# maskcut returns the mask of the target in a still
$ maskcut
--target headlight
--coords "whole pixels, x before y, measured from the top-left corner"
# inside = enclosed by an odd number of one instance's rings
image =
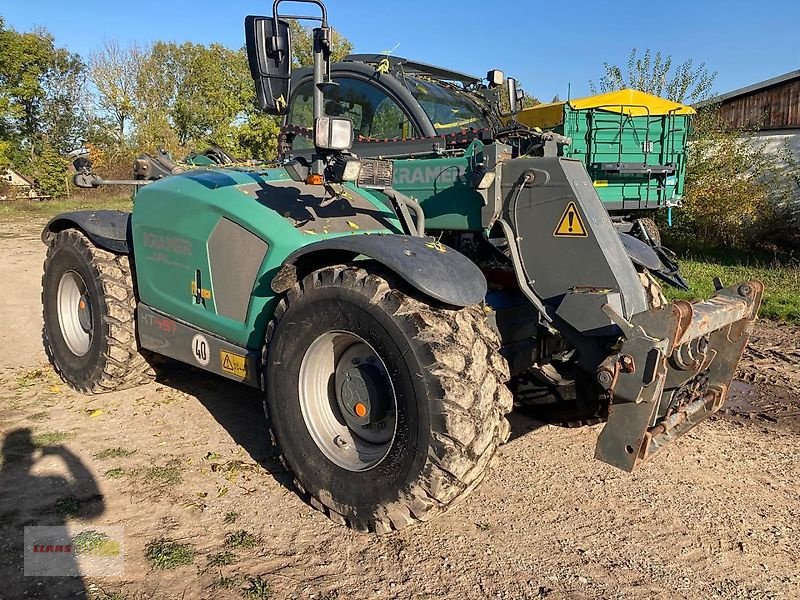
[[[360,176],[362,165],[361,161],[356,157],[340,155],[335,158],[331,167],[333,178],[336,182],[352,181],[356,181]]]
[[[353,127],[350,119],[345,119],[330,117],[319,117],[315,123],[315,145],[319,148],[329,150],[347,150],[352,146],[353,138]]]

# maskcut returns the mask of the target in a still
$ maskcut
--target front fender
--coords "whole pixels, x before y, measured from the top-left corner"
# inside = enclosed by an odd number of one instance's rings
[[[331,238],[307,245],[290,254],[273,280],[271,286],[276,293],[284,293],[309,272],[327,265],[350,261],[360,256],[368,257],[382,264],[422,293],[438,301],[455,306],[466,306],[478,304],[485,299],[487,287],[484,275],[474,263],[462,254],[438,242],[433,238],[398,235],[362,235]]]
[[[77,229],[83,232],[92,242],[95,246],[117,254],[130,254],[132,247],[130,232],[130,225],[131,213],[113,210],[100,210],[94,211],[88,210],[62,213],[49,220],[42,233],[42,240],[45,244],[49,244],[54,235],[61,231],[68,229]]]

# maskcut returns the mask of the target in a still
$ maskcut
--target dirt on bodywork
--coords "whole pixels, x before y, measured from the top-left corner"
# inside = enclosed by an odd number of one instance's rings
[[[48,367],[41,348],[40,281],[45,248],[38,239],[39,223],[0,223],[0,507],[0,598],[222,598],[460,598],[665,598],[800,598],[800,397],[800,328],[759,320],[727,406],[634,473],[625,473],[592,459],[600,425],[570,429],[540,423],[519,410],[511,414],[512,438],[499,452],[482,484],[455,509],[427,524],[384,536],[357,533],[336,525],[300,500],[270,446],[259,393],[186,366],[170,364],[153,384],[121,392],[88,397],[71,392]],[[107,526],[124,528],[124,571],[116,577],[40,578],[23,576],[24,526],[50,525],[72,529]]]

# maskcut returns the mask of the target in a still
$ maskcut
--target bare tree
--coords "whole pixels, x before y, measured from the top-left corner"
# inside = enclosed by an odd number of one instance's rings
[[[99,49],[92,54],[89,62],[91,79],[98,92],[98,108],[110,117],[120,142],[125,139],[126,129],[134,113],[137,84],[137,75],[141,64],[147,53],[135,44],[124,47],[115,40],[106,40]]]
[[[695,67],[691,58],[673,68],[673,60],[671,55],[662,56],[661,52],[657,52],[653,55],[650,49],[646,49],[640,58],[637,49],[633,49],[629,56],[626,73],[617,65],[604,63],[605,74],[596,83],[590,80],[590,88],[593,94],[610,92],[626,88],[632,88],[658,96],[665,97],[676,102],[698,102],[709,97],[717,73],[708,71],[704,62]]]

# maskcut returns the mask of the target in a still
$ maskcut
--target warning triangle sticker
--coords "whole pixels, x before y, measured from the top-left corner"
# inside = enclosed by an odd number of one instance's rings
[[[235,366],[234,366],[232,361],[231,360],[230,355],[226,354],[225,354],[223,362],[223,369],[231,371],[235,371]]]
[[[565,210],[554,231],[553,236],[558,237],[588,237],[587,229],[584,225],[576,206],[575,202],[569,202]]]

